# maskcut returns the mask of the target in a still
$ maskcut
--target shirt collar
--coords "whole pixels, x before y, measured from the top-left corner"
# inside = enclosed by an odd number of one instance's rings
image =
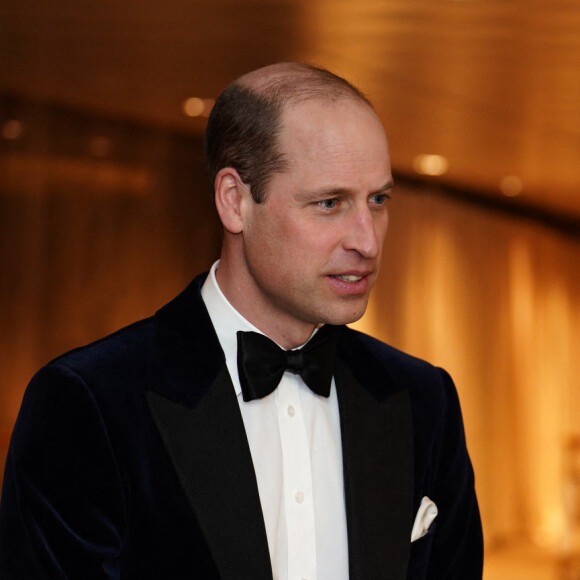
[[[201,289],[201,294],[222,348],[224,352],[228,369],[237,395],[241,395],[241,389],[237,367],[237,331],[251,331],[264,334],[242,316],[229,302],[219,287],[215,274],[219,265],[219,259],[213,265]]]
[[[227,299],[219,287],[215,274],[219,266],[219,259],[212,266],[201,290],[201,294],[220,343],[225,355],[227,365],[237,397],[241,395],[241,387],[239,379],[237,364],[237,331],[251,331],[264,334],[237,311]],[[319,329],[315,329],[311,337],[316,333]]]

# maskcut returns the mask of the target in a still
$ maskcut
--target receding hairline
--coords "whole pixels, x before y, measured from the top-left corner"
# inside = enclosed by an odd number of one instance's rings
[[[323,68],[311,64],[296,62],[284,62],[266,66],[248,73],[237,79],[232,84],[248,90],[271,101],[277,101],[284,109],[288,105],[308,100],[323,100],[329,102],[333,102],[344,99],[356,100],[366,104],[374,111],[374,108],[366,96],[357,88],[346,80]]]

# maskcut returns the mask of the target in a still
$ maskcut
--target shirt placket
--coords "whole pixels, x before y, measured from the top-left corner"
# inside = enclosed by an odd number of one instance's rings
[[[297,376],[286,372],[278,388],[278,414],[282,452],[284,491],[284,506],[287,526],[288,548],[288,580],[316,580],[316,544],[312,476],[309,446],[307,432],[299,396],[299,388],[306,388]]]

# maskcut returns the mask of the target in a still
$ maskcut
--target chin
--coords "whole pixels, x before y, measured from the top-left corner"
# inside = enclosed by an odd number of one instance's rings
[[[337,311],[333,313],[328,313],[328,315],[324,321],[325,323],[335,325],[341,325],[350,324],[355,322],[361,319],[364,314],[366,310],[366,301],[359,309],[353,310],[352,308],[345,312],[341,312]]]

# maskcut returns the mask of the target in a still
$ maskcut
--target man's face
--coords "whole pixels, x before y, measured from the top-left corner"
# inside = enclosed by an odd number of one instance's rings
[[[242,206],[245,313],[246,317],[267,333],[278,335],[283,332],[293,336],[309,335],[315,325],[321,323],[342,324],[355,321],[363,315],[379,269],[382,247],[388,224],[387,201],[392,182],[388,147],[383,128],[373,111],[362,102],[344,99],[334,103],[312,100],[290,107],[284,114],[280,145],[288,160],[287,171],[273,175],[268,185],[266,201],[259,205],[247,198]]]

